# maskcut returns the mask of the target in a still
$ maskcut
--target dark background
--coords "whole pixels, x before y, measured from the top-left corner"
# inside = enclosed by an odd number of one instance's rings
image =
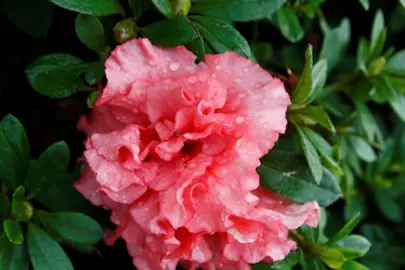
[[[74,128],[80,115],[86,113],[87,109],[86,101],[87,93],[81,93],[65,99],[51,99],[36,93],[27,82],[24,70],[28,64],[40,56],[54,52],[63,52],[72,54],[89,61],[96,61],[98,56],[80,43],[75,34],[74,25],[75,13],[55,7],[54,12],[54,17],[50,32],[46,38],[35,38],[29,36],[14,26],[8,19],[4,9],[4,0],[1,1],[0,23],[1,27],[0,84],[0,118],[10,113],[18,117],[26,129],[30,142],[32,155],[36,157],[48,146],[54,142],[63,140],[67,142],[72,152],[72,164],[81,154],[83,150],[82,143],[84,136]],[[358,40],[362,36],[369,36],[374,15],[377,8],[382,8],[387,20],[394,9],[397,5],[397,1],[390,0],[384,1],[371,1],[371,8],[367,13],[358,2],[354,0],[329,0],[321,6],[325,16],[330,24],[338,23],[343,17],[347,17],[351,20],[352,34],[349,50],[349,55],[355,56]],[[98,247],[101,254],[101,258],[96,254],[80,254],[68,249],[67,251],[76,269],[133,269],[132,261],[125,249],[123,241],[119,241],[112,247],[107,247],[101,242]],[[279,32],[276,28],[265,21],[260,21],[258,25],[259,32],[257,41],[270,42],[273,46],[273,57],[280,58],[279,49],[285,44],[289,43]],[[322,38],[320,28],[315,24],[312,34],[307,34],[305,40],[294,46],[304,49],[307,42],[312,42],[315,50],[319,50],[322,43]],[[395,45],[396,49],[400,49],[405,46],[404,31],[394,33],[389,32],[388,45]],[[237,28],[250,42],[252,39],[253,23],[237,23]],[[151,11],[138,23],[147,24],[150,19],[154,20],[160,16],[157,12]],[[403,228],[383,221],[395,231],[402,232]],[[334,211],[340,212],[341,204],[337,203],[332,207]],[[372,219],[379,220],[379,216],[371,216]],[[112,36],[112,31],[105,34]]]

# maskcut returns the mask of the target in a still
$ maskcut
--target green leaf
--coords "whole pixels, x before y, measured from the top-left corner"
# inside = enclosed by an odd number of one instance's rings
[[[28,227],[27,239],[28,251],[34,270],[74,270],[73,266],[70,260],[58,243],[47,233],[40,228],[29,222]]]
[[[218,19],[200,16],[190,16],[196,28],[200,31],[202,35],[209,44],[215,51],[219,53],[223,53],[227,51],[234,51],[239,54],[255,60],[255,59],[250,49],[249,45],[245,39],[232,25],[225,21]]]
[[[315,147],[323,159],[327,168],[330,168],[331,171],[336,174],[339,175],[343,172],[342,171],[338,163],[332,157],[333,152],[332,147],[323,137],[314,131],[309,128],[303,127],[301,127],[302,130]]]
[[[38,0],[34,1],[28,0],[7,0],[5,4],[6,6],[6,12],[9,19],[13,22],[16,27],[20,29],[26,33],[35,37],[40,37],[45,38],[47,35],[51,26],[53,17],[53,5],[46,0]]]
[[[0,147],[1,151],[0,160],[0,179],[9,189],[13,190],[20,184],[22,184],[27,174],[28,170],[30,155],[30,149],[28,139],[24,128],[17,118],[9,114],[10,115],[5,116],[0,123]]]
[[[88,205],[85,199],[74,189],[72,185],[75,180],[73,176],[65,172],[69,162],[70,152],[68,146],[63,142],[58,142],[47,148],[41,155],[38,160],[33,161],[27,180],[29,193],[29,197],[36,197],[36,200],[49,209],[53,211],[73,210],[77,208],[84,210]]]
[[[11,204],[9,198],[5,194],[1,194],[3,195],[0,195],[0,236],[2,231],[3,233],[3,221],[10,216],[10,212]]]
[[[405,6],[405,0],[400,0],[400,4],[401,3],[404,8]]]
[[[369,143],[364,139],[360,137],[356,136],[349,136],[349,141],[354,151],[357,155],[361,159],[366,162],[372,162],[376,160],[376,155],[373,149]]]
[[[404,111],[405,105],[405,96],[403,95],[399,95],[395,98],[390,100],[389,102],[391,107],[399,118],[400,118],[401,121],[405,122],[405,109]]]
[[[18,222],[11,219],[6,219],[3,224],[4,230],[7,237],[11,243],[16,244],[22,244],[24,241],[24,235],[19,223]]]
[[[307,124],[318,124],[329,130],[330,132],[335,133],[336,131],[334,126],[329,117],[322,107],[318,106],[308,106],[299,110],[299,114],[300,118],[304,120]]]
[[[152,2],[155,6],[164,16],[168,17],[172,17],[173,15],[172,10],[172,6],[170,0],[152,0]]]
[[[62,98],[67,97],[80,91],[85,90],[88,88],[84,83],[81,78],[72,72],[67,69],[62,68],[55,66],[44,66],[35,70],[38,72],[28,74],[28,80],[31,86],[39,93],[46,96],[53,98]]]
[[[27,249],[25,244],[20,244],[22,245],[12,245],[13,252],[12,254],[12,258],[10,262],[9,270],[28,270],[29,268],[29,260],[27,252]],[[2,268],[1,267],[1,262],[0,264],[0,269],[4,269]]]
[[[321,163],[320,158],[315,148],[315,147],[302,130],[299,126],[296,126],[299,134],[300,139],[304,154],[305,154],[308,164],[316,182],[319,184],[322,178],[323,174],[323,167]]]
[[[46,229],[48,228],[52,231],[58,234],[62,238],[76,243],[85,244],[92,244],[97,242],[103,238],[104,234],[103,230],[97,222],[91,218],[81,213],[71,212],[66,212],[50,213],[43,211],[38,211],[37,215],[40,221]]]
[[[327,27],[323,27],[324,34],[324,38],[322,47],[320,55],[320,58],[327,60],[328,66],[329,71],[333,69],[338,63],[341,60],[344,53],[350,40],[350,22],[346,17],[337,28],[330,29],[328,25]],[[326,24],[326,22],[323,23]]]
[[[334,269],[341,269],[341,268],[344,263],[344,257],[342,253],[337,249],[334,248],[324,247],[320,253],[319,256],[320,258],[329,268]]]
[[[186,17],[182,15],[175,16],[176,17],[156,22],[149,25],[142,29],[142,34],[150,39],[152,43],[163,46],[172,47],[182,45],[192,41],[197,38],[197,34],[193,27]]]
[[[381,33],[383,31],[385,23],[384,22],[384,16],[382,11],[380,10],[378,10],[374,18],[374,20],[372,28],[371,38],[370,43],[371,41],[370,47],[370,51],[373,52],[377,49],[376,48],[378,45]]]
[[[39,160],[40,160],[48,164],[48,166],[60,171],[64,171],[67,170],[69,164],[70,156],[70,150],[68,145],[64,141],[60,141],[55,143],[50,146],[40,155]]]
[[[368,252],[371,246],[371,243],[364,237],[360,235],[350,235],[346,237],[345,237],[339,241],[333,244],[334,247],[339,248],[340,252],[345,255],[344,256],[346,260],[350,260],[358,258],[362,256]]]
[[[388,71],[399,72],[405,72],[405,50],[401,50],[401,51],[396,52],[389,60],[387,64],[386,68]]]
[[[359,0],[361,4],[365,10],[369,10],[369,5],[370,7],[369,0]]]
[[[0,236],[0,269],[4,269],[6,270],[10,269],[10,265],[13,255],[13,245],[8,239],[5,234],[1,233]]]
[[[75,56],[69,54],[63,53],[54,53],[45,55],[38,58],[34,61],[27,67],[25,71],[28,77],[29,81],[33,79],[29,77],[35,76],[38,73],[43,69],[47,70],[52,66],[64,68],[78,75],[84,72],[84,68],[88,65],[83,60]]]
[[[366,104],[360,102],[356,102],[356,106],[359,113],[361,124],[366,134],[369,141],[374,141],[376,137],[378,138],[382,138],[382,134],[381,133],[378,125],[373,115],[369,109],[368,108]]]
[[[295,43],[295,42],[299,41],[303,38],[304,34],[304,29],[302,28],[297,15],[291,8],[283,7],[279,9],[278,9],[276,13],[277,23],[283,35],[290,41]]]
[[[287,0],[199,0],[196,4],[192,6],[191,12],[201,14],[226,20],[231,21],[247,21],[261,19],[270,16],[282,6]]]
[[[391,220],[395,222],[401,222],[403,219],[402,210],[401,208],[394,200],[390,195],[390,194],[387,190],[381,189],[377,189],[375,193],[375,199],[378,207],[384,215],[386,217]]]
[[[269,154],[262,158],[262,164],[257,170],[258,174],[260,175],[261,183],[265,186],[287,198],[299,203],[303,203],[315,200],[322,206],[330,205],[340,197],[341,193],[340,189],[335,177],[328,170],[324,169],[321,181],[318,185],[314,179],[305,159],[305,157],[288,152],[272,150]]]
[[[71,10],[80,13],[97,16],[104,16],[112,14],[120,13],[122,12],[122,8],[117,0],[48,0],[52,3],[65,9]]]
[[[98,18],[90,15],[82,14],[78,14],[75,21],[75,30],[77,35],[79,39],[85,46],[99,54],[102,54],[106,45],[105,43],[104,30],[103,26]]]
[[[312,89],[309,95],[307,100],[304,102],[309,103],[310,103],[316,99],[324,88],[325,83],[327,78],[327,72],[328,68],[326,59],[321,59],[313,66],[312,75]]]
[[[360,220],[360,213],[358,213],[353,217],[334,235],[328,240],[327,244],[331,245],[341,240],[350,234],[351,232],[357,225]]]
[[[377,58],[378,60],[378,57],[382,52],[383,51],[387,35],[387,29],[385,28],[384,27],[381,31],[379,36],[378,37],[374,48],[372,47],[373,50],[370,51],[370,58],[373,59]],[[384,56],[379,57],[383,59],[384,59],[384,63],[385,65],[385,60]]]
[[[4,234],[0,234],[0,270],[28,270],[29,264],[28,256],[27,255],[26,248],[24,244],[12,244],[7,238]]]
[[[186,45],[187,49],[194,53],[199,61],[203,61],[205,58],[205,47],[206,45],[203,38],[199,35],[200,36],[190,42]]]
[[[362,37],[359,42],[359,44],[357,50],[357,68],[361,70],[365,73],[367,74],[367,64],[370,54],[370,50],[369,45],[366,39]]]
[[[308,97],[309,97],[313,86],[312,77],[312,46],[310,45],[307,47],[305,60],[305,66],[297,86],[293,94],[293,104],[299,104],[297,105],[303,104]]]
[[[100,60],[91,64],[90,64],[85,72],[85,78],[86,82],[90,85],[94,85],[100,82],[101,82],[104,77],[105,72],[105,68],[104,61],[102,60]]]
[[[364,265],[359,263],[355,261],[346,261],[343,265],[341,269],[344,270],[369,270],[369,268]]]
[[[12,209],[14,216],[17,221],[27,221],[32,217],[33,213],[33,208],[31,204],[27,201],[25,201],[25,189],[23,186],[19,186],[14,192],[13,194],[12,203]]]

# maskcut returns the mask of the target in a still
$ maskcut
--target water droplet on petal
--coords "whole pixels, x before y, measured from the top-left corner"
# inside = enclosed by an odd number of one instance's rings
[[[240,116],[239,116],[237,117],[236,118],[236,122],[240,124],[244,122],[244,117]]]
[[[244,68],[244,72],[248,72],[248,68]]]
[[[178,70],[178,69],[180,65],[178,63],[174,63],[174,62],[170,64],[169,67],[172,71],[174,71]]]
[[[265,123],[265,119],[263,118],[261,118],[257,121],[261,124]]]
[[[239,79],[237,78],[233,80],[235,81],[233,82],[238,83],[239,83],[243,82]]]
[[[188,81],[193,84],[197,82],[197,77],[196,76],[192,76],[190,77],[189,77]]]
[[[216,70],[220,70],[221,68],[221,66],[220,65],[216,65],[215,68]]]

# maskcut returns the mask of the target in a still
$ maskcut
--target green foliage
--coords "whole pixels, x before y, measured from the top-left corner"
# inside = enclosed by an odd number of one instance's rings
[[[268,264],[264,262],[253,265],[253,269],[358,270],[402,269],[405,265],[403,237],[405,176],[405,50],[400,40],[404,33],[405,1],[375,1],[363,0],[344,2],[325,0],[124,0],[6,0],[3,7],[6,20],[19,37],[26,34],[33,36],[20,57],[11,55],[12,63],[24,59],[25,74],[29,84],[38,94],[55,99],[55,107],[63,107],[70,102],[74,103],[72,111],[67,112],[75,120],[82,113],[81,105],[93,107],[105,84],[105,62],[114,47],[135,37],[147,38],[155,45],[166,47],[185,46],[204,62],[204,55],[232,51],[257,63],[283,81],[291,99],[287,112],[288,128],[270,152],[261,159],[261,164],[257,169],[261,185],[297,203],[316,201],[324,208],[339,200],[333,208],[323,209],[319,226],[315,229],[304,225],[290,232],[289,238],[296,242],[298,248],[283,260]],[[30,146],[25,130],[17,118],[9,114],[0,122],[0,269],[20,270],[74,269],[64,250],[64,246],[86,253],[97,251],[94,246],[103,236],[102,228],[94,219],[86,215],[91,206],[71,185],[80,176],[80,169],[71,172],[81,141],[72,149],[73,157],[66,142],[55,142],[38,156],[31,157]],[[74,41],[64,46],[54,40],[62,35]],[[58,24],[59,19],[70,27],[73,37]],[[6,42],[18,44],[23,42],[5,35]],[[371,30],[366,37],[361,37],[359,28]],[[29,56],[26,51],[34,51],[37,45],[41,50]],[[14,73],[15,65],[5,65]],[[35,144],[42,135],[32,137]],[[54,12],[66,17],[54,18]],[[28,135],[34,129],[27,126]],[[74,139],[66,138],[70,145]]]
[[[73,269],[72,264],[60,245],[67,245],[81,252],[92,252],[96,249],[92,246],[104,237],[104,232],[97,222],[85,214],[78,212],[66,211],[76,208],[82,212],[89,208],[88,202],[73,188],[72,184],[75,179],[73,175],[67,172],[70,160],[70,150],[65,142],[57,142],[49,147],[36,159],[30,159],[30,149],[25,131],[19,120],[12,115],[8,115],[0,122],[1,139],[4,145],[1,155],[3,172],[1,181],[0,198],[0,269],[11,270],[28,270],[30,260],[34,270],[53,269]],[[38,209],[39,204],[55,212],[48,212]],[[68,62],[75,58],[61,56]]]

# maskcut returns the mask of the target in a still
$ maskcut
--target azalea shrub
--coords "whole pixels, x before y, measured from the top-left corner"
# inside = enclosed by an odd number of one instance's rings
[[[2,116],[0,127],[0,270],[140,269],[145,270],[203,269],[240,270],[285,269],[321,270],[332,269],[355,270],[402,269],[405,265],[404,225],[405,159],[405,56],[403,36],[405,32],[405,1],[255,0],[3,0],[1,17],[4,41],[3,68],[0,74],[0,97]]]

